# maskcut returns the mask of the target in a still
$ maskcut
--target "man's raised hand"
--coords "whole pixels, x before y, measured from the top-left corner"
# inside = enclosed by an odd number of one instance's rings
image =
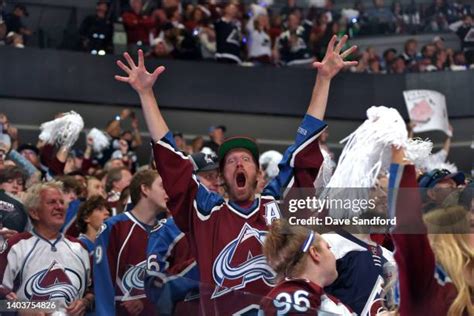
[[[342,48],[345,44],[347,40],[347,35],[344,35],[337,45],[335,48],[334,46],[338,37],[335,34],[331,39],[328,45],[326,53],[322,61],[313,63],[313,67],[317,68],[318,72],[318,76],[324,77],[328,79],[332,79],[341,69],[345,67],[357,65],[358,61],[345,61],[343,60],[358,48],[353,46],[341,53]]]
[[[162,66],[157,67],[151,74],[146,69],[144,63],[144,57],[143,52],[140,48],[138,51],[138,65],[136,65],[130,55],[126,52],[124,53],[124,57],[127,62],[128,66],[126,65],[120,60],[117,61],[117,65],[125,72],[126,72],[128,76],[120,76],[116,75],[115,79],[119,81],[129,83],[132,87],[135,90],[139,93],[145,92],[151,90],[154,84],[158,77],[166,68]]]

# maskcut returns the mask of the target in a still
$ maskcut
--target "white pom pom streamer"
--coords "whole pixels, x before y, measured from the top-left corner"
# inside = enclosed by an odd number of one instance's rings
[[[94,152],[99,153],[110,146],[110,142],[109,139],[105,133],[100,130],[96,128],[92,128],[89,133],[88,132],[87,138],[92,138],[93,142],[93,148]]]
[[[72,111],[66,113],[62,116],[58,118],[48,122],[43,123],[40,128],[42,133],[39,135],[39,139],[47,143],[56,144],[70,148],[77,141],[78,137],[84,126],[83,118],[77,113]]]
[[[208,147],[204,147],[201,149],[201,153],[203,153],[207,155],[216,156],[218,155],[210,148]]]
[[[446,169],[453,173],[459,172],[456,165],[452,163],[446,161],[448,153],[443,149],[435,153],[430,155],[425,158],[415,162],[416,166],[423,172],[429,172],[435,169]]]
[[[408,135],[403,119],[395,109],[382,106],[378,107],[373,106],[367,110],[367,119],[358,129],[340,142],[346,144],[338,161],[338,165],[327,187],[338,188],[369,188],[373,186],[381,168],[383,163],[389,162],[391,150],[390,145],[402,146],[406,143]]]
[[[324,158],[323,163],[316,179],[314,182],[314,187],[319,190],[316,192],[319,192],[328,185],[329,181],[330,181],[333,174],[334,168],[336,167],[336,163],[333,161],[331,157],[327,151],[321,148],[321,152]]]
[[[433,146],[432,142],[428,140],[423,140],[419,139],[408,139],[406,143],[406,155],[407,159],[414,163],[417,166],[423,163],[430,154],[432,150]]]
[[[429,172],[435,169],[446,169],[450,171],[451,173],[455,173],[459,171],[456,165],[452,163],[446,161],[447,156],[447,152],[445,150],[441,150],[441,151],[431,155],[425,159],[420,162],[417,166],[419,168],[424,172]]]
[[[452,173],[456,173],[458,172],[458,168],[457,167],[454,163],[446,162],[442,162],[440,163],[434,164],[430,164],[425,166],[426,170],[426,172],[428,172],[435,169],[446,169],[450,171]]]
[[[262,166],[266,166],[265,170],[264,170],[268,178],[272,179],[273,178],[277,176],[279,171],[278,165],[283,157],[284,156],[280,153],[274,150],[263,152],[259,159],[259,164]]]
[[[396,109],[381,106],[377,107],[373,106],[366,111],[368,119],[351,134],[340,142],[346,144],[342,152],[333,175],[327,186],[328,189],[323,192],[322,196],[332,199],[367,200],[369,196],[369,192],[374,186],[381,170],[387,170],[391,160],[391,145],[406,148],[407,156],[417,160],[422,160],[431,152],[432,144],[421,140],[408,141],[408,133],[403,119]],[[330,215],[337,218],[348,218],[356,215],[352,210],[330,209]],[[347,190],[340,190],[344,188],[350,188]]]

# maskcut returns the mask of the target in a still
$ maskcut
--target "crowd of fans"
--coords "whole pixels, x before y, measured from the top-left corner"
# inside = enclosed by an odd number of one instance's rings
[[[341,64],[329,52],[321,64],[311,103],[298,131],[296,141],[283,156],[275,152],[260,154],[253,139],[246,137],[225,138],[226,126],[212,126],[208,132],[209,140],[197,136],[188,146],[181,132],[169,132],[154,98],[147,97],[162,67],[149,74],[144,68],[141,50],[137,66],[126,53],[127,66],[117,63],[130,77],[116,76],[117,80],[129,82],[139,94],[152,138],[153,160],[138,162],[136,151],[142,144],[137,116],[127,108],[107,123],[104,132],[109,145],[97,151],[98,137],[88,133],[85,147],[76,144],[73,149],[60,139],[56,145],[40,140],[37,144],[23,143],[20,134],[4,113],[0,113],[0,278],[0,297],[8,300],[57,301],[59,307],[69,315],[82,315],[86,312],[101,315],[141,315],[194,313],[201,299],[201,309],[233,310],[255,296],[237,291],[229,293],[227,287],[242,289],[240,283],[214,284],[212,276],[202,273],[220,267],[218,262],[228,249],[224,247],[214,263],[202,253],[216,251],[215,247],[227,237],[234,252],[241,251],[242,256],[235,263],[232,256],[222,267],[226,269],[241,269],[253,276],[257,266],[266,278],[278,280],[278,285],[269,292],[269,283],[262,283],[253,290],[266,297],[260,303],[265,312],[272,315],[282,310],[299,309],[298,304],[281,305],[281,292],[302,288],[315,292],[302,307],[348,315],[360,313],[373,296],[373,285],[390,293],[382,297],[384,313],[376,315],[397,315],[394,310],[438,310],[429,302],[436,300],[441,309],[457,315],[474,310],[471,298],[465,294],[472,290],[472,273],[466,267],[472,267],[472,238],[463,231],[453,240],[434,234],[429,237],[432,244],[445,243],[431,249],[421,219],[423,213],[429,230],[444,225],[450,213],[462,223],[467,219],[468,230],[474,228],[471,182],[460,172],[430,168],[425,164],[415,166],[422,174],[416,181],[414,165],[408,165],[404,148],[393,147],[389,179],[383,171],[378,176],[375,198],[379,212],[385,212],[389,182],[413,188],[417,185],[425,191],[409,190],[397,197],[397,211],[407,211],[410,217],[399,216],[399,220],[418,225],[423,233],[411,237],[401,234],[386,235],[342,232],[321,236],[302,227],[279,220],[280,212],[275,200],[285,186],[314,187],[321,173],[334,172],[335,158],[328,147],[326,124],[320,120],[324,115],[330,79],[343,67],[356,66],[354,61]],[[429,290],[444,292],[442,299],[429,295],[421,295],[406,283],[426,269],[423,278],[431,281]],[[441,151],[426,158],[438,166],[445,165],[451,142],[448,136]],[[438,268],[456,281],[437,284],[434,273],[435,255]],[[395,282],[415,302],[399,306]],[[264,243],[249,224],[269,227],[268,236]],[[393,259],[391,239],[409,260]],[[233,297],[223,300],[210,295],[209,288]],[[460,254],[458,260],[452,259],[442,251],[455,248]],[[324,290],[333,295],[324,304],[318,297],[325,297]],[[395,260],[401,277],[385,269],[396,269]],[[123,121],[129,121],[131,129],[125,131]],[[260,259],[262,251],[271,269]],[[357,245],[353,253],[342,250]],[[346,38],[335,49],[338,55]],[[91,286],[87,276],[92,273],[94,282]],[[332,52],[335,41],[334,36],[329,45]],[[244,213],[258,208],[261,213]],[[296,180],[287,180],[289,171]],[[94,262],[94,270],[90,266],[89,255]],[[55,120],[70,114],[60,113]],[[362,150],[355,154],[370,156]],[[425,255],[419,257],[420,246]]]
[[[112,2],[101,0],[96,4],[96,13],[85,18],[80,25],[80,49],[93,54],[103,55],[113,53],[114,21],[122,22],[127,35],[127,50],[135,52],[139,47],[146,52],[148,58],[165,58],[195,60],[216,60],[220,62],[253,65],[300,65],[308,64],[323,57],[329,40],[333,34],[339,35],[348,34],[352,37],[380,34],[412,34],[422,32],[454,31],[461,41],[461,51],[444,49],[442,38],[436,37],[432,46],[417,47],[415,39],[408,41],[403,52],[390,49],[384,52],[383,58],[374,54],[374,49],[355,53],[352,59],[360,61],[359,66],[352,70],[358,72],[381,73],[443,70],[448,69],[459,70],[469,68],[474,62],[472,40],[474,29],[471,4],[460,1],[434,0],[431,5],[401,5],[399,1],[394,1],[390,4],[380,0],[373,0],[373,6],[365,8],[362,1],[356,1],[353,8],[335,10],[333,0],[317,1],[308,8],[298,7],[295,0],[291,0],[280,10],[275,9],[271,2],[262,1],[257,4],[245,5],[236,1],[224,3],[204,2],[195,4],[171,0],[161,2],[138,0]],[[0,43],[24,48],[24,39],[31,35],[31,31],[24,27],[21,21],[29,13],[24,5],[16,5],[11,13],[4,13],[0,25]]]
[[[472,44],[466,43],[464,51],[454,51],[453,49],[445,47],[445,42],[442,36],[435,36],[431,42],[423,46],[420,51],[419,45],[416,39],[410,39],[405,42],[403,51],[399,52],[396,49],[390,48],[384,51],[381,57],[375,51],[374,47],[369,47],[359,55],[358,59],[359,63],[356,67],[352,67],[349,71],[361,73],[383,74],[387,73],[402,74],[410,72],[422,72],[443,71],[447,70],[456,71],[460,71],[474,68],[474,51],[469,48]],[[465,34],[466,29],[460,28],[459,32]],[[468,17],[468,23],[472,23],[470,17]]]

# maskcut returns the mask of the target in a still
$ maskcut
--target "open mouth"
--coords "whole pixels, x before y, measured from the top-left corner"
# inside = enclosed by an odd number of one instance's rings
[[[236,176],[236,180],[237,186],[238,188],[242,188],[245,187],[246,181],[246,177],[244,173],[242,172],[238,172]]]

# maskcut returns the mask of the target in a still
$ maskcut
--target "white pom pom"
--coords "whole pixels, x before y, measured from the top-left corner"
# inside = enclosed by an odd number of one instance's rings
[[[390,146],[392,145],[403,146],[406,142],[408,136],[403,119],[395,109],[382,106],[378,107],[372,107],[367,110],[367,115],[368,119],[350,135],[341,141],[341,143],[347,142],[338,161],[338,165],[327,187],[340,188],[369,188],[374,186],[378,173],[382,167],[388,167],[390,160],[391,151]]]
[[[203,153],[207,155],[216,156],[218,155],[209,147],[204,147],[201,149],[201,153]]]
[[[321,152],[323,156],[323,163],[316,179],[314,182],[314,186],[316,189],[320,189],[325,188],[331,179],[335,166],[336,168],[336,163],[333,161],[331,157],[327,151],[321,148]]]
[[[376,107],[374,106],[367,110],[367,120],[352,133],[340,142],[346,144],[342,152],[333,175],[327,186],[328,189],[322,193],[322,197],[328,197],[332,199],[368,200],[369,188],[374,186],[380,171],[388,169],[391,159],[391,145],[406,147],[408,136],[404,121],[397,110],[383,106]],[[348,218],[356,214],[349,210],[336,210],[330,209],[330,215],[339,218]],[[367,190],[360,189],[355,191],[355,188],[367,188]],[[339,190],[344,188],[352,188],[348,190]]]
[[[450,171],[452,173],[456,173],[459,171],[458,170],[457,166],[453,163],[447,162],[433,161],[427,163],[423,166],[423,170],[426,172],[429,172],[435,169],[446,169]]]
[[[89,133],[88,132],[87,138],[92,138],[93,142],[93,148],[94,152],[99,153],[110,146],[110,142],[109,139],[105,133],[100,130],[96,128],[92,128]]]
[[[84,126],[84,123],[82,117],[74,111],[71,111],[56,119],[48,122],[43,123],[40,128],[42,132],[39,137],[39,139],[47,143],[60,145],[65,146],[69,148],[76,142],[78,137]]]
[[[265,152],[260,155],[259,162],[260,165],[265,167],[264,171],[269,178],[273,178],[277,176],[279,171],[278,165],[283,157],[284,156],[280,153],[274,150],[270,150]]]
[[[406,143],[406,148],[405,153],[407,158],[416,165],[419,165],[423,163],[431,153],[433,147],[433,143],[428,140],[414,139],[408,139]]]

